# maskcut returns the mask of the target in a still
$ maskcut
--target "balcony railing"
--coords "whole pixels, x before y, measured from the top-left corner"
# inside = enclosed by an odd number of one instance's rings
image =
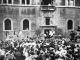
[[[41,5],[41,11],[54,11],[55,10],[55,6],[49,5]]]

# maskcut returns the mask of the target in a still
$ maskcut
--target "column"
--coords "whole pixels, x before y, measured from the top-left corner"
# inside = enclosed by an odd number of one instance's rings
[[[74,7],[75,5],[75,0],[74,1]]]
[[[68,6],[68,0],[65,0],[65,6]]]
[[[32,0],[30,0],[30,5],[32,5]]]
[[[13,4],[13,0],[12,1],[12,6]]]

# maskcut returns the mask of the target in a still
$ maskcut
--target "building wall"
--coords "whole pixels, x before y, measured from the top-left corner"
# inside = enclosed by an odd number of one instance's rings
[[[19,31],[22,31],[24,35],[28,35],[31,36],[31,31],[33,33],[36,28],[37,25],[36,24],[37,14],[38,16],[37,11],[37,7],[32,6],[32,7],[27,6],[29,7],[21,6],[10,6],[12,5],[8,6],[4,5],[5,6],[1,5],[0,6],[0,25],[1,29],[0,30],[1,34],[0,39],[6,39],[7,37],[7,33],[9,35],[13,35],[15,31],[16,34],[19,34]],[[11,20],[13,24],[11,25],[13,25],[12,28],[14,28],[10,31],[4,31],[3,27],[4,27],[3,23],[6,19],[10,19]],[[22,28],[22,23],[24,19],[30,20],[29,21],[29,29],[30,27],[29,31],[23,31]]]
[[[67,7],[63,6],[65,7],[56,7],[56,9],[53,13],[51,12],[49,16],[51,15],[51,23],[50,21],[52,27],[53,26],[57,26],[58,29],[62,29],[62,31],[65,35],[65,32],[68,36],[69,34],[69,32],[73,30],[77,31],[75,30],[77,30],[79,25],[80,25],[80,17],[79,12],[80,14],[80,9],[75,7]],[[45,15],[46,15],[48,14],[43,14],[43,12],[41,12],[41,17],[37,18],[40,20],[37,21],[37,25],[38,23],[40,27],[41,26],[43,25],[44,27],[45,23],[45,17],[44,19]],[[68,29],[67,24],[68,26],[68,21],[71,20],[73,21],[73,29],[69,30]]]
[[[66,7],[64,8],[59,8],[60,10],[60,17],[59,21],[60,19],[59,23],[60,22],[59,26],[63,29],[64,32],[68,33],[72,30],[77,31],[78,27],[80,23],[80,14],[79,16],[80,11],[79,13],[80,9],[75,7]],[[73,22],[73,29],[69,30],[67,28],[67,24],[68,20],[72,20]]]
[[[39,28],[43,25],[44,27],[45,23],[45,18],[44,18],[47,14],[43,14],[44,13],[40,10],[40,6],[23,6],[11,5],[7,6],[9,5],[0,5],[0,38],[1,40],[5,40],[7,38],[7,34],[10,35],[8,34],[13,35],[15,31],[16,35],[17,33],[18,35],[21,30],[26,37],[26,35],[33,36],[35,34],[35,30]],[[67,24],[68,20],[72,20],[73,22],[73,27],[75,27],[71,30],[77,30],[77,27],[80,23],[80,13],[79,15],[80,11],[80,8],[74,7],[56,7],[56,10],[55,11],[50,13],[50,15],[48,14],[50,17],[51,17],[51,22],[50,20],[51,26],[57,26],[57,28],[62,29],[63,33],[67,33],[67,35],[69,31],[72,31],[67,29]],[[11,25],[13,25],[12,28],[14,28],[10,31],[4,31],[3,28],[3,23],[5,20],[6,19],[10,19],[11,20],[13,24]],[[22,28],[22,22],[24,19],[28,19],[30,23],[29,28],[31,29],[28,31],[23,31]]]

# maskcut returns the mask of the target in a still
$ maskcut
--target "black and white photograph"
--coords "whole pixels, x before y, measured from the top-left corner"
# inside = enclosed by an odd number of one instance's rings
[[[80,0],[0,0],[0,60],[80,60]]]

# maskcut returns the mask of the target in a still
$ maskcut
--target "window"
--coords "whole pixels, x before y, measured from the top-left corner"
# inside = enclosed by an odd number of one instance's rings
[[[76,6],[80,6],[80,0],[75,0],[75,4]]]
[[[4,21],[4,24],[5,30],[11,30],[11,20],[7,19]]]
[[[46,25],[50,25],[50,18],[48,17],[46,17]]]
[[[22,4],[30,4],[30,0],[22,0]]]
[[[12,0],[1,0],[0,1],[2,1],[3,4],[12,4]]]
[[[23,22],[23,30],[29,30],[29,22],[26,18]]]
[[[2,2],[2,0],[0,0],[0,5]]]
[[[22,0],[22,4],[25,4],[25,0]]]
[[[68,30],[73,29],[73,21],[71,20],[69,20],[67,24],[67,26]]]
[[[26,0],[26,4],[30,4],[30,0]]]
[[[8,0],[8,4],[12,4],[12,0]]]
[[[65,0],[62,0],[61,5],[64,6],[65,6]]]
[[[74,0],[66,0],[66,5],[70,6],[74,6]]]
[[[41,5],[47,5],[52,3],[52,0],[42,0]]]
[[[7,0],[3,0],[3,3],[6,4],[7,2]]]

